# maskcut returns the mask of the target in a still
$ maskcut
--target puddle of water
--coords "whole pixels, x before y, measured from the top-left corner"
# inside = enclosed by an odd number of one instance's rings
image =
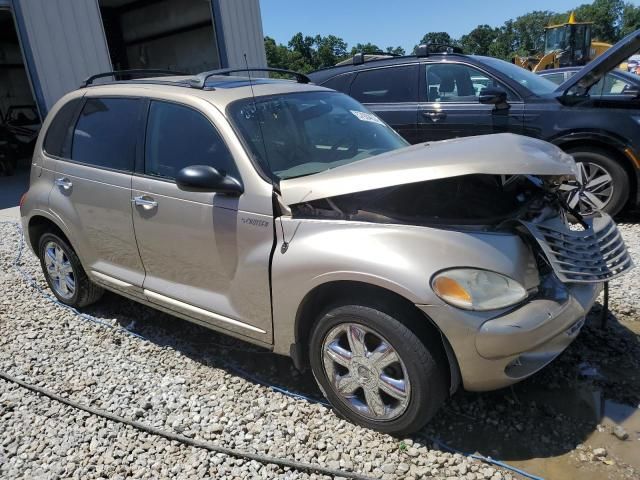
[[[607,478],[619,478],[621,463],[640,471],[640,408],[622,404],[602,398],[602,394],[598,391],[580,390],[570,390],[558,392],[532,392],[528,399],[534,399],[537,403],[551,405],[557,411],[577,420],[593,424],[593,431],[581,442],[592,449],[605,448],[608,453],[605,460],[615,462],[612,466],[600,461],[582,461],[578,458],[580,453],[588,455],[590,449],[578,450],[544,458],[533,458],[525,460],[513,460],[508,463],[547,479],[570,480],[578,478],[582,480],[599,480]],[[616,425],[622,426],[630,437],[623,442],[611,433]]]

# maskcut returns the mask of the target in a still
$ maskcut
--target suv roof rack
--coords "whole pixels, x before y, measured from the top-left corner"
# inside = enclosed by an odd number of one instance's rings
[[[418,46],[415,51],[415,56],[420,57],[426,57],[433,53],[438,54],[444,53],[447,54],[455,53],[456,54],[462,54],[463,50],[459,47],[454,45],[447,44],[433,43],[423,44]]]
[[[371,51],[369,52],[359,52],[354,55],[351,60],[354,65],[365,63],[367,61],[375,60],[382,56],[387,57],[400,57],[403,55],[399,54],[390,52],[378,51]],[[368,59],[365,57],[370,56],[377,58],[372,58]]]
[[[307,84],[311,82],[310,78],[303,74],[302,73],[290,70],[278,68],[263,67],[250,67],[248,68],[232,68],[213,70],[201,73],[193,77],[188,80],[190,86],[194,88],[204,89],[206,81],[209,77],[217,75],[228,75],[232,73],[250,72],[261,71],[293,75],[296,79],[297,83]]]
[[[92,84],[95,80],[112,76],[115,77],[128,75],[135,76],[140,76],[137,78],[143,78],[153,76],[167,76],[190,75],[183,72],[158,69],[132,69],[130,70],[120,70],[96,74],[89,77],[81,83],[80,88],[85,88]]]

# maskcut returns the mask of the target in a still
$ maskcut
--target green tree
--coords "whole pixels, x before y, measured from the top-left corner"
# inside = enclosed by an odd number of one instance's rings
[[[309,65],[313,66],[314,62],[313,56],[314,54],[314,38],[310,36],[304,36],[301,32],[297,32],[291,39],[288,43],[288,45],[291,51],[297,53],[304,62]]]
[[[454,45],[457,42],[446,32],[430,32],[425,34],[422,38],[419,43],[420,45],[427,44]]]
[[[358,42],[351,50],[350,55],[354,55],[358,53],[362,53],[369,54],[377,53],[381,51],[380,47],[374,44],[370,43],[363,44]]]
[[[636,30],[640,29],[640,7],[636,7],[632,4],[628,3],[624,5],[622,15],[621,36],[625,36],[630,33],[634,32]]]
[[[339,62],[347,56],[347,43],[341,38],[331,35],[325,37],[317,35],[314,40],[316,51],[314,57],[314,68],[322,68],[332,66]]]
[[[479,25],[467,34],[462,36],[459,41],[460,45],[465,53],[481,55],[490,55],[492,46],[496,41],[500,33],[500,29],[491,27],[485,24],[486,25]]]
[[[393,47],[390,46],[385,49],[385,52],[389,53],[393,55],[405,55],[406,53],[404,49],[405,48],[399,47],[401,46]]]
[[[577,21],[582,22],[587,21],[594,22],[592,29],[592,38],[598,40],[611,43],[617,42],[621,37],[623,15],[625,7],[623,0],[595,0],[590,4],[584,4],[577,7],[574,11]]]

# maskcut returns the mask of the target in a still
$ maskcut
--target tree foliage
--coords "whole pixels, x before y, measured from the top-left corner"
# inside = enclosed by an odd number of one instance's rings
[[[465,53],[491,56],[510,60],[514,54],[525,55],[541,52],[544,48],[544,37],[545,27],[553,24],[564,23],[568,20],[571,11],[559,12],[537,10],[507,21],[501,26],[479,25],[458,39],[454,38],[447,32],[426,32],[417,44],[442,44],[460,46]],[[341,38],[334,35],[322,36],[307,36],[300,32],[294,35],[287,45],[279,44],[272,38],[267,36],[264,40],[268,65],[272,67],[285,68],[305,72],[331,66],[357,53],[376,53],[383,51],[394,54],[405,55],[404,48],[390,46],[383,49],[372,43],[358,43],[349,49],[347,43]],[[592,33],[593,39],[614,44],[624,36],[640,28],[640,7],[623,0],[593,0],[592,2],[578,5],[572,10],[579,22],[593,22]]]

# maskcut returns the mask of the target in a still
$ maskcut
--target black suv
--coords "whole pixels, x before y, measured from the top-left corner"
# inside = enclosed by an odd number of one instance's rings
[[[311,73],[309,77],[316,83],[351,95],[378,115],[412,143],[508,131],[544,139],[557,145],[573,155],[579,165],[579,179],[564,186],[569,204],[585,214],[601,209],[612,214],[618,213],[627,203],[637,204],[640,197],[640,92],[631,89],[623,94],[609,95],[593,93],[590,88],[609,71],[640,49],[640,29],[624,39],[559,86],[521,67],[495,58],[464,55],[450,49],[445,53],[432,53],[428,46],[419,47],[415,56],[393,57],[355,55],[351,62]]]

